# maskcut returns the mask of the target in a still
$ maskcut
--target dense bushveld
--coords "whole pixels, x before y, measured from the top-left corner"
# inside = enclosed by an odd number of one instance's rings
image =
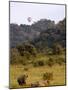
[[[18,64],[16,65],[10,65],[10,88],[16,88],[27,87],[31,87],[31,83],[34,83],[38,81],[39,82],[43,81],[43,74],[44,76],[46,72],[54,74],[53,75],[53,80],[50,80],[50,82],[49,86],[60,85],[65,85],[65,66],[64,62],[61,66],[58,62],[57,64],[55,64],[51,67],[47,65],[39,66],[36,67],[31,64],[27,65]],[[28,75],[28,77],[26,81],[26,85],[24,85],[20,86],[17,81],[17,78],[22,75],[24,74]],[[45,61],[44,59],[48,58],[46,56],[44,57],[40,57]],[[56,58],[56,56],[53,57]],[[42,86],[42,85],[43,84],[39,85]]]
[[[22,23],[19,27],[17,24],[11,24],[10,27],[10,88],[30,87],[41,86],[48,86],[61,85],[65,85],[65,79],[66,61],[65,55],[66,53],[66,28],[65,19],[61,21],[60,20],[58,24],[56,24],[52,21],[44,19],[45,20],[41,20],[31,25],[32,26],[26,25],[22,25]],[[17,82],[19,76],[20,78],[23,75],[28,75],[28,78],[26,79],[24,79],[25,84],[24,84],[21,79],[21,85],[19,85],[18,80]]]
[[[41,82],[47,80],[48,80],[48,74],[46,76],[46,73],[52,73],[54,75],[52,77],[53,79],[49,81],[49,85],[48,86],[61,85],[65,85],[65,67],[66,69],[65,64],[65,58],[64,54],[60,54],[62,55],[47,55],[49,56],[42,55],[44,56],[40,55],[39,55],[35,58],[32,60],[37,59],[33,62],[29,62],[29,64],[25,64],[19,63],[21,64],[11,64],[10,67],[10,88],[16,88],[27,87],[31,87],[31,83]],[[26,80],[26,84],[24,86],[24,84],[21,86],[19,85],[17,81],[18,77],[19,77],[24,74],[29,76],[28,77]],[[41,85],[39,86],[46,86],[46,85],[39,84]],[[24,58],[24,63],[26,62],[26,61]],[[52,59],[51,61],[49,60]]]

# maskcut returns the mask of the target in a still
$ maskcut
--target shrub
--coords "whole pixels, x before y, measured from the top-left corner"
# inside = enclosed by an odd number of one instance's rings
[[[59,43],[55,43],[55,45],[54,43],[52,47],[53,51],[53,54],[58,54],[58,55],[62,53],[63,48],[62,47]]]
[[[55,62],[54,59],[50,58],[49,59],[46,63],[48,66],[52,67],[53,66]]]
[[[35,58],[36,54],[36,48],[31,44],[27,42],[25,44],[25,42],[22,44],[15,47],[18,49],[18,50],[21,56],[22,56],[26,55],[27,57],[28,59],[30,55],[34,56]]]
[[[26,67],[23,69],[26,71],[28,71],[28,68]]]
[[[17,49],[16,48],[12,48],[10,51],[10,62],[11,64],[15,64],[20,63],[18,62],[22,59],[21,58]]]
[[[53,73],[52,72],[50,73],[51,72],[47,72],[43,74],[43,80],[53,80]]]
[[[65,58],[59,58],[56,60],[56,64],[57,62],[59,65],[63,65],[61,64],[65,63]]]
[[[65,63],[65,58],[61,58],[63,57],[59,58],[60,61],[64,63]]]
[[[44,64],[45,64],[43,60],[41,60],[34,62],[33,65],[36,66],[44,66]]]

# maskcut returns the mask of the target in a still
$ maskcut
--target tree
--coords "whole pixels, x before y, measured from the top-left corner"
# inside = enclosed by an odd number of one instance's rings
[[[21,58],[19,53],[17,49],[16,48],[12,48],[10,51],[10,62],[11,64],[15,64],[19,63]]]
[[[19,45],[16,47],[21,55],[21,56],[28,55],[29,55],[29,54],[34,56],[35,58],[36,54],[36,49],[32,44],[28,43],[24,43],[20,45]]]
[[[61,54],[62,52],[62,46],[60,44],[56,43],[55,44],[54,43],[52,48],[53,50],[53,54]]]

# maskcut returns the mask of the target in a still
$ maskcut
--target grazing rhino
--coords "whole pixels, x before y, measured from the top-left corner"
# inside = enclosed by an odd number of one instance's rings
[[[18,77],[17,81],[20,86],[26,84],[26,78],[29,76],[27,75],[23,75],[19,77]]]
[[[43,82],[45,86],[49,86],[50,85],[50,81],[48,80],[47,80],[43,81]]]
[[[39,82],[34,82],[36,83],[31,83],[31,87],[38,87],[39,86]]]
[[[45,87],[43,86],[49,86],[50,82],[49,80],[45,80],[43,81],[39,81],[39,86]]]

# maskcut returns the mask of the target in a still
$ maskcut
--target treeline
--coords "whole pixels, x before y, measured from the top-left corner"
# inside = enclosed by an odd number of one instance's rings
[[[57,24],[53,26],[52,27],[45,30],[41,30],[40,35],[36,38],[32,40],[34,41],[32,41],[35,46],[45,52],[47,49],[48,47],[48,49],[52,49],[53,47],[56,48],[60,47],[61,48],[65,48],[66,46],[66,23],[65,25],[66,20],[65,19],[61,21]],[[54,51],[54,53],[55,53],[55,52]]]
[[[11,48],[10,53],[10,63],[13,64],[23,64],[24,65],[29,64],[33,64],[35,66],[39,64],[40,64],[40,66],[44,65],[44,61],[43,60],[39,60],[38,62],[37,58],[40,53],[40,56],[44,57],[42,56],[45,55],[49,57],[50,56],[57,55],[56,59],[59,59],[57,60],[61,59],[62,62],[65,62],[65,49],[60,46],[61,45],[56,45],[56,44],[51,48],[46,48],[46,51],[44,47],[44,53],[42,50],[38,50],[35,46],[28,42],[24,43],[15,47],[16,48]],[[50,60],[49,59],[48,63],[51,62],[52,64],[52,60],[54,63],[54,60],[57,61],[53,58],[49,58]],[[58,57],[60,56],[63,55],[63,57],[62,58]]]
[[[66,48],[66,19],[64,18],[61,22],[60,20],[58,24],[53,23],[55,22],[54,21],[43,19],[39,20],[41,21],[36,22],[30,26],[28,25],[23,25],[21,24],[20,26],[16,24],[10,24],[10,63],[14,64],[21,63],[21,64],[23,63],[24,65],[28,63],[32,63],[35,58],[36,58],[37,54],[41,53],[45,55],[58,55],[64,53]]]

